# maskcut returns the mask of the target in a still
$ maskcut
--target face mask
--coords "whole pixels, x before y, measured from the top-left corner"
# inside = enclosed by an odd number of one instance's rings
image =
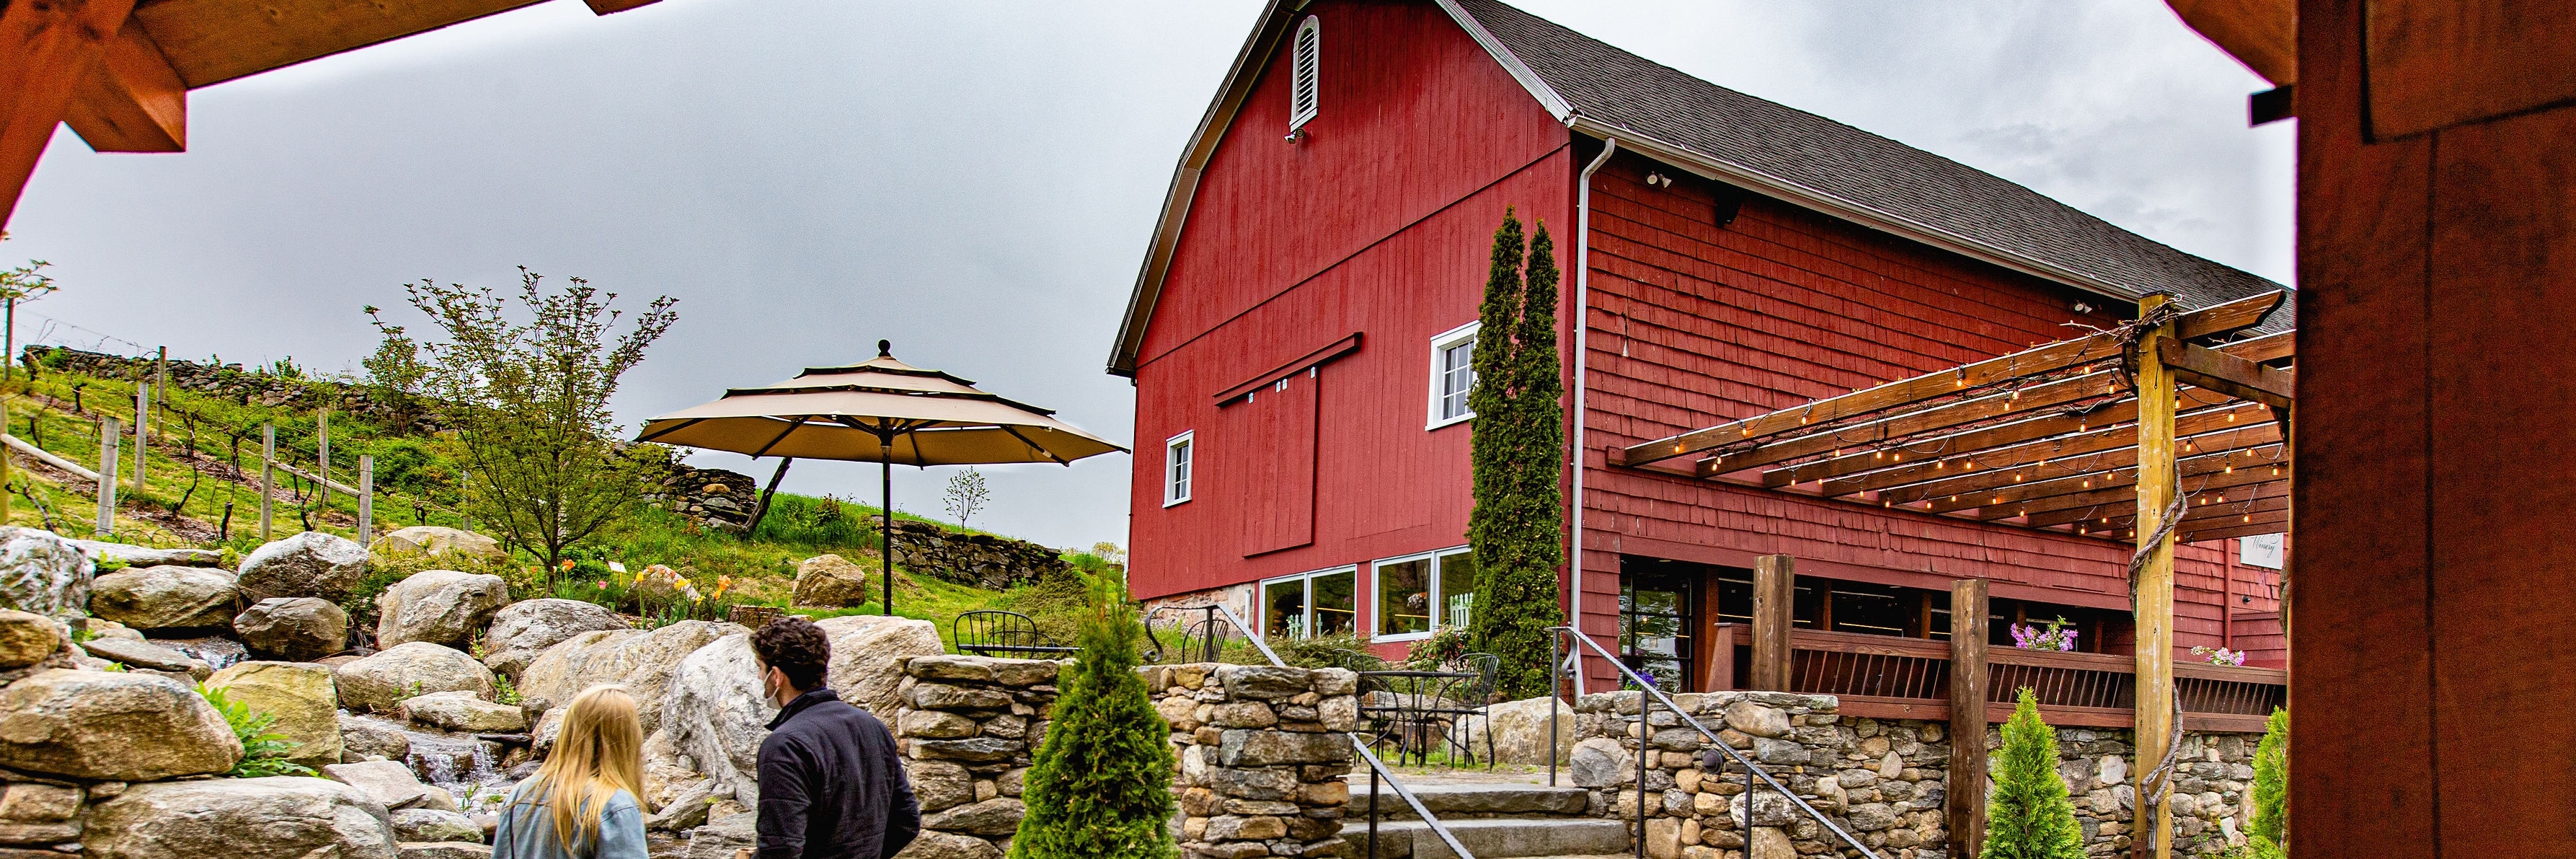
[[[764,697],[769,700],[774,701],[778,695],[778,684],[775,679],[778,675],[774,670],[764,674],[762,690]]]

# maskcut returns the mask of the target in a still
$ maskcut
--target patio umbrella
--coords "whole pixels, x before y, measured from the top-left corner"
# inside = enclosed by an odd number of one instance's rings
[[[885,519],[881,532],[885,613],[892,615],[891,542],[891,466],[1051,463],[1066,465],[1077,459],[1127,449],[1052,418],[1054,412],[977,390],[969,380],[905,364],[890,356],[890,342],[879,340],[879,356],[857,364],[807,368],[795,378],[764,387],[729,389],[721,399],[648,420],[636,440],[783,458],[750,523],[755,528],[788,464],[797,458],[879,462]]]

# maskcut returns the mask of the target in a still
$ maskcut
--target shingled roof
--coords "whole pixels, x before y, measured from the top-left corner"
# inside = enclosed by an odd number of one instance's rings
[[[1992,174],[1849,125],[1710,83],[1493,0],[1434,0],[1558,119],[1582,135],[1616,141],[1621,148],[1847,220],[2050,280],[2129,301],[2151,293],[2169,293],[2184,308],[2199,308],[2285,287],[2268,279],[2184,252],[2134,233]],[[1110,362],[1110,372],[1132,376],[1138,348],[1199,174],[1249,87],[1295,14],[1293,0],[1273,0],[1183,157]],[[2272,333],[2293,327],[2295,292],[2251,333]]]

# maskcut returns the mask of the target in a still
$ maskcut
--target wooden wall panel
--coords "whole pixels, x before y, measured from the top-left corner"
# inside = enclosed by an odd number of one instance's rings
[[[2564,0],[2369,0],[2366,20],[2369,112],[2374,135],[2403,136],[2576,100],[2576,19]]]

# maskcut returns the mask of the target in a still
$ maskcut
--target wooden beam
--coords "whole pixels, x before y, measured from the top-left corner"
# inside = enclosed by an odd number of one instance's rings
[[[185,149],[187,87],[137,20],[129,18],[102,50],[101,55],[67,109],[65,121],[96,152],[179,152]]]
[[[119,31],[132,9],[133,0],[17,0],[0,7],[0,227],[4,229],[27,180],[72,99],[98,59],[104,45]]]
[[[2257,515],[2255,522],[2223,527],[2212,527],[2191,531],[2183,535],[2183,542],[2199,542],[2289,532],[2289,518],[2285,515],[2276,520],[2267,521],[2266,517]]]
[[[1954,477],[1977,470],[1989,470],[2135,446],[2136,426],[2120,422],[2135,420],[2136,400],[2128,400],[2087,415],[2042,418],[1956,435],[1940,441],[1949,449],[1961,453],[1891,468],[1881,461],[1879,469],[1825,482],[1819,489],[1826,495],[1844,495]],[[2184,391],[2184,408],[2193,412],[2178,422],[2177,433],[2195,435],[2270,422],[2259,406],[2224,407],[2233,400],[2206,392]],[[1775,486],[1816,481],[1838,470],[1847,472],[1867,463],[1869,457],[1854,455],[1765,473],[1765,484]]]
[[[1977,508],[1975,518],[1987,520],[2036,515],[2047,512],[2091,507],[2106,510],[2130,511],[2134,504],[2133,482],[2122,482],[2115,486],[2052,496],[2020,499],[2007,506],[1992,506]],[[2225,491],[2232,495],[2235,488],[2289,480],[2285,461],[2277,466],[2239,468],[2234,470],[2185,476],[2181,487],[2185,493]]]
[[[2050,495],[2101,487],[2099,479],[2091,486],[2079,485],[2091,475],[2129,468],[2139,463],[2139,448],[2132,446],[2009,467],[1990,467],[1978,462],[1979,468],[1961,476],[1881,490],[1880,499],[1900,504],[1929,499],[1985,493],[1992,498],[1997,491],[2074,480]],[[2249,426],[2189,437],[2185,457],[2277,443],[2281,440],[2277,424],[2262,422]],[[1977,503],[1964,503],[1939,512],[1984,505]],[[2043,497],[2035,494],[2021,494],[2018,498]]]
[[[1955,787],[1947,793],[1947,827],[1952,857],[1973,857],[1979,855],[1985,830],[1987,753],[1984,741],[1987,688],[1988,586],[1984,579],[1961,579],[1952,583],[1950,646],[1950,753],[1948,783]]]
[[[2289,506],[2286,483],[2272,483],[2251,490],[2229,493],[2227,501],[2193,501],[2183,517],[2182,528],[2188,529],[2236,519],[2240,516],[2284,511]],[[2135,525],[2134,507],[2124,511],[2098,510],[2070,510],[2032,516],[2026,524],[2037,527],[2071,524],[2082,524],[2092,531],[2116,529],[2125,530]]]
[[[2137,460],[2136,545],[2145,562],[2135,568],[2135,758],[2130,769],[2141,778],[2140,811],[2145,808],[2144,782],[2175,740],[2172,712],[2167,702],[2173,699],[2173,534],[2159,532],[2169,505],[2178,497],[2178,466],[2173,405],[2176,380],[2155,349],[2140,349],[2136,360],[2139,407]],[[2155,833],[2173,833],[2170,808],[2159,802],[2153,820],[2140,820],[2140,829]],[[2169,859],[2172,838],[2157,837],[2152,852],[2141,838],[2134,852],[2152,859]],[[2150,296],[2140,305],[2142,317],[2166,303],[2166,296]],[[2169,796],[2172,778],[2160,782],[2160,791]],[[2173,332],[2169,324],[2150,336],[2161,337]]]
[[[2254,362],[2167,338],[2160,338],[2155,341],[2159,358],[2184,382],[2226,393],[2237,398],[2284,408],[2291,406],[2295,399],[2295,378],[2292,371],[2266,368]]]
[[[2288,85],[2296,81],[2298,66],[2297,0],[2167,0],[2168,5],[2192,28],[2254,72],[2276,85]]]
[[[1766,691],[1790,691],[1790,632],[1794,622],[1794,557],[1783,554],[1756,557],[1752,596],[1752,619],[1753,635],[1749,683],[1751,689]]]
[[[2022,513],[2022,524],[2034,527],[2043,527],[2088,522],[2097,526],[2094,530],[2113,526],[2124,527],[2135,512],[2135,489],[2112,489],[2099,492],[2128,495],[2120,500],[2083,505],[2057,504],[2047,509],[2035,509]],[[2259,472],[2249,469],[2239,473],[2254,479],[2251,485],[2201,489],[2194,499],[2193,513],[2209,504],[2233,505],[2257,499],[2287,497],[2289,481],[2286,477],[2261,476]],[[2182,489],[2189,495],[2192,490],[2191,481],[2184,479]],[[2040,503],[2055,502],[2059,499],[2044,499]]]
[[[606,15],[638,8],[658,2],[658,0],[584,0],[590,9],[597,15]]]

